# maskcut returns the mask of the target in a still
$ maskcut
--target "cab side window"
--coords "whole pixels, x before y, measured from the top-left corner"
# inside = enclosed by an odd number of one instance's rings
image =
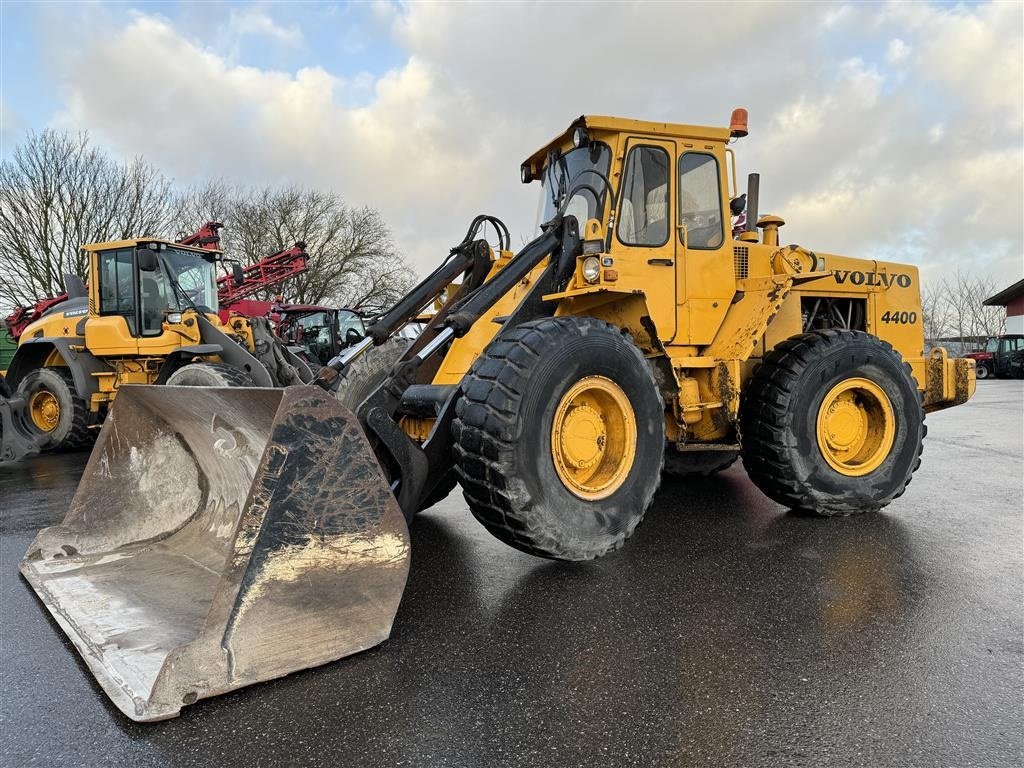
[[[669,224],[668,195],[670,171],[670,157],[663,148],[648,146],[635,146],[630,150],[626,163],[625,181],[622,187],[620,213],[617,229],[618,238],[623,244],[638,246],[661,246],[669,241]]]
[[[689,249],[717,249],[723,244],[724,237],[721,193],[719,183],[719,172],[717,160],[712,154],[689,152],[682,155],[679,164],[679,204],[680,222],[685,228],[686,244]],[[685,234],[680,229],[680,240]]]
[[[133,253],[133,249],[119,249],[100,253],[99,258],[100,286],[100,315],[119,315],[124,317],[131,333],[136,335]]]

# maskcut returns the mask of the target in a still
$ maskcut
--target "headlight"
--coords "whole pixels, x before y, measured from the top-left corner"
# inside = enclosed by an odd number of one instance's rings
[[[577,148],[587,145],[589,142],[589,137],[585,127],[581,126],[577,126],[573,131],[572,136],[573,145]]]
[[[179,312],[171,312],[166,315],[166,322],[170,324],[178,324],[182,322],[182,314]]]
[[[598,281],[600,274],[600,262],[598,257],[594,256],[590,256],[583,260],[582,269],[582,274],[585,280],[590,283],[594,283]]]
[[[533,179],[531,166],[528,164],[523,164],[521,167],[521,180],[523,184],[529,184]]]

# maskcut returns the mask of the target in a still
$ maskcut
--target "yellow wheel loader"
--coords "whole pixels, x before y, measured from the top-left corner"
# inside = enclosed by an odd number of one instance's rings
[[[596,558],[622,546],[640,523],[665,473],[707,475],[741,457],[753,482],[781,505],[828,516],[879,510],[902,494],[920,460],[926,412],[965,402],[975,390],[972,361],[950,359],[940,350],[925,356],[917,270],[913,266],[849,258],[779,243],[780,217],[757,215],[757,176],[739,193],[730,143],[746,133],[746,113],[738,109],[729,128],[705,127],[583,116],[522,164],[522,181],[539,183],[543,212],[539,236],[514,255],[502,222],[480,215],[445,261],[318,374],[315,385],[272,390],[125,386],[112,407],[65,521],[38,534],[20,568],[116,704],[133,720],[167,719],[195,700],[362,651],[388,637],[410,563],[408,526],[416,513],[459,484],[474,516],[501,541],[536,556],[573,560]],[[437,300],[439,308],[410,347],[395,347],[398,330]],[[485,223],[499,231],[497,250],[477,236]]]
[[[217,266],[223,259],[221,252],[154,239],[137,239],[82,246],[89,264],[89,288],[75,275],[65,275],[69,298],[52,306],[20,333],[18,347],[4,377],[11,394],[0,397],[3,428],[0,460],[10,460],[38,449],[75,448],[91,444],[114,396],[124,384],[170,384],[194,386],[282,386],[312,381],[310,368],[277,340],[266,320],[233,315],[223,322],[218,315]]]

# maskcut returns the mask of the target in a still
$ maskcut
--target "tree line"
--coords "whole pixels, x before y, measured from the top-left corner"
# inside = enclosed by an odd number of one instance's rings
[[[922,292],[922,308],[925,338],[931,340],[958,340],[970,347],[979,339],[1001,334],[1005,329],[1006,311],[1004,307],[984,306],[983,301],[1004,287],[991,277],[967,274],[958,270],[938,281],[925,286]]]
[[[139,157],[120,163],[92,144],[87,134],[46,130],[28,135],[0,164],[0,308],[8,309],[63,292],[66,272],[86,279],[87,263],[80,245],[139,237],[156,237],[173,240],[187,236],[207,221],[223,221],[221,247],[227,256],[249,265],[300,240],[306,243],[309,270],[269,292],[291,303],[325,304],[377,311],[393,304],[412,284],[413,272],[396,247],[390,228],[376,208],[347,204],[338,194],[294,185],[245,187],[218,180],[184,188],[178,187],[163,171]]]

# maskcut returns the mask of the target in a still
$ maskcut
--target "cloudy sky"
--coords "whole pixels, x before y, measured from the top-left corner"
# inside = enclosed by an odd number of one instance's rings
[[[88,130],[95,141],[120,158],[141,154],[184,184],[216,176],[247,184],[294,182],[338,191],[351,203],[375,205],[387,216],[401,248],[420,271],[431,268],[462,235],[471,216],[482,211],[506,218],[518,243],[534,230],[538,188],[518,183],[519,162],[582,113],[725,126],[733,106],[749,108],[751,135],[737,146],[741,174],[761,172],[762,210],[785,216],[784,240],[820,250],[917,263],[929,277],[959,266],[1012,282],[1023,274],[1024,6],[1021,2],[950,4],[740,4],[603,4],[171,3],[22,4],[2,2],[1,152],[8,153],[26,131],[51,126]]]

